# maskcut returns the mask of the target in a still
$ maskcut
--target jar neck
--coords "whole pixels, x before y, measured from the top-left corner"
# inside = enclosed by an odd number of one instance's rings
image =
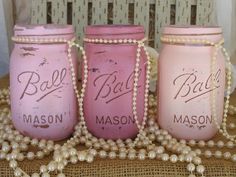
[[[163,36],[161,38],[162,43],[165,44],[179,45],[188,46],[208,46],[221,45],[224,43],[222,34],[220,33],[218,34],[212,34],[202,35],[198,34],[192,35],[183,35],[163,34]]]
[[[68,41],[73,41],[75,38],[74,34],[64,34],[62,35],[45,35],[41,36],[25,35],[20,35],[12,37],[12,39],[15,43],[28,44],[55,44],[68,43]]]

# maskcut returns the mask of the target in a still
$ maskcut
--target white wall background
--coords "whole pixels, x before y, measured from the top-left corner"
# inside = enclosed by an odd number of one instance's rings
[[[6,0],[0,0],[0,77],[5,74],[8,73],[9,61],[9,57],[12,45],[11,47],[10,37],[12,36],[13,15],[11,14],[12,10],[12,1]]]
[[[225,42],[225,46],[233,57],[231,57],[235,59],[231,62],[236,63],[236,58],[235,54],[236,50],[236,0],[217,0],[216,3],[217,13],[217,17],[218,25],[221,26],[222,26],[224,34]]]
[[[236,0],[216,0],[216,8],[218,25],[223,27],[225,40],[226,41],[225,46],[229,50],[231,55],[235,55],[234,56],[233,64],[234,62],[236,65]],[[8,41],[12,35],[13,16],[12,12],[12,0],[0,0],[0,77],[7,73],[8,73],[9,58],[11,45]],[[15,11],[16,15],[16,22],[29,22],[30,13],[29,8],[30,10],[30,0],[13,0],[17,7]]]

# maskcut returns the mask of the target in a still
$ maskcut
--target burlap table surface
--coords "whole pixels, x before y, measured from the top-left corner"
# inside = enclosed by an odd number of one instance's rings
[[[117,177],[142,177],[179,177],[188,176],[188,173],[186,169],[186,163],[178,163],[180,162],[174,164],[169,162],[163,162],[159,160],[145,160],[141,161],[137,160],[121,160],[117,159],[113,160],[106,159],[106,160],[97,158],[93,163],[89,164],[84,162],[80,162],[75,165],[68,165],[64,171],[65,175],[69,177],[110,177],[108,176]],[[236,177],[236,163],[232,163],[231,161],[227,161],[222,159],[214,159],[216,158],[207,159],[203,158],[203,163],[206,168],[206,173],[204,174],[208,177]],[[40,160],[36,160],[30,161],[26,160],[20,163],[20,167],[22,167],[27,173],[31,174],[34,172],[38,172],[40,165],[44,164],[48,164],[52,156],[50,156]],[[0,177],[13,177],[13,171],[9,167],[8,162],[4,161],[0,161]],[[8,75],[0,79],[0,88],[8,87],[9,82]],[[234,93],[231,99],[231,103],[236,104],[236,93]],[[221,135],[217,135],[214,140],[222,139]],[[229,152],[236,153],[236,147]],[[222,152],[229,151],[223,148]]]

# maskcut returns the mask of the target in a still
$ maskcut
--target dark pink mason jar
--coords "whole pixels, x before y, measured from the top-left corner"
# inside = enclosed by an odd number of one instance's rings
[[[108,139],[120,139],[133,138],[138,134],[138,129],[134,119],[132,108],[132,103],[134,76],[134,71],[136,59],[137,44],[125,44],[86,42],[85,45],[85,49],[88,61],[88,70],[89,68],[87,90],[86,90],[84,103],[85,119],[88,129],[92,134],[98,137]],[[128,25],[100,25],[96,26],[88,26],[86,30],[86,39],[103,39],[110,40],[129,39],[142,40],[144,37],[144,29],[142,26]],[[141,50],[140,67],[137,97],[137,111],[139,122],[142,122],[144,111],[144,99],[145,77],[145,68],[146,56],[143,49]]]

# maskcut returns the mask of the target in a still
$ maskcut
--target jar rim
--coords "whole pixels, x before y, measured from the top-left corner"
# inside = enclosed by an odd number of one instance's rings
[[[185,36],[192,35],[217,35],[222,34],[222,28],[218,26],[207,26],[189,25],[185,25],[187,26],[181,25],[171,25],[164,27],[163,31],[163,35],[187,35]]]
[[[140,25],[128,25],[130,24],[122,25],[114,24],[112,25],[91,25],[86,27],[86,31],[85,34],[88,35],[102,35],[100,36],[109,35],[120,35],[131,34],[144,33],[144,27]]]
[[[22,24],[16,24],[14,28],[14,32],[15,36],[50,36],[59,35],[74,34],[74,29],[72,25],[68,25],[50,24],[46,24],[42,25],[40,24],[36,25]]]

